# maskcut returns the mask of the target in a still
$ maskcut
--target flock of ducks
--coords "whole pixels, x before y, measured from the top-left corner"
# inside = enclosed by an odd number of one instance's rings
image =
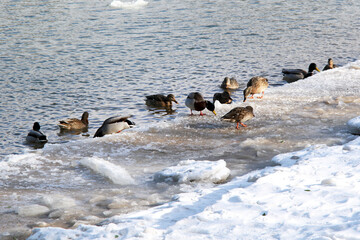
[[[201,116],[206,115],[201,112],[207,109],[216,115],[214,102],[218,101],[222,104],[230,104],[233,100],[230,95],[229,90],[234,90],[239,88],[239,84],[235,78],[225,77],[221,85],[224,90],[224,93],[215,93],[213,97],[213,102],[204,99],[203,95],[198,92],[193,92],[188,95],[185,101],[185,105],[190,109],[190,115],[193,115],[193,111],[199,111]],[[100,128],[95,132],[94,137],[101,137],[109,134],[118,133],[126,129],[133,127],[135,123],[128,119],[132,116],[125,117],[115,116],[105,120]],[[252,106],[236,107],[221,117],[222,120],[236,123],[236,129],[239,129],[239,125],[246,127],[245,122],[255,117]],[[244,98],[243,102],[254,97],[255,94],[262,94],[258,98],[263,98],[264,92],[269,87],[268,79],[257,75],[249,80],[246,87],[243,91]],[[61,132],[86,132],[88,128],[89,120],[88,122],[89,112],[83,112],[81,119],[72,118],[60,121],[58,125]],[[315,70],[320,72],[315,63],[311,63],[307,71],[300,69],[282,69],[283,76],[283,80],[289,83],[312,76]],[[178,103],[172,93],[166,96],[159,94],[146,96],[145,102],[148,106],[168,109],[172,109],[172,102]],[[27,134],[26,141],[29,143],[41,143],[43,144],[47,142],[47,137],[40,130],[40,123],[34,122],[32,130]],[[328,64],[324,67],[323,71],[337,67],[329,57]]]

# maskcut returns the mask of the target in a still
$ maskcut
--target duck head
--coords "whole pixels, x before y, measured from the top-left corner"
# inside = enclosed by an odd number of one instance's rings
[[[214,113],[216,115],[215,109],[215,105],[209,101],[206,101],[206,108],[210,111]]]
[[[175,102],[177,104],[179,103],[177,102],[174,95],[173,94],[169,94],[167,97],[168,100],[171,101]]]
[[[308,71],[309,69],[308,73],[311,73],[315,70],[319,72],[321,71],[318,69],[316,64],[315,63],[311,63],[309,66],[309,67]]]
[[[245,102],[247,98],[251,93],[252,87],[250,86],[246,88],[246,90],[245,88],[243,92],[244,98],[243,102]]]

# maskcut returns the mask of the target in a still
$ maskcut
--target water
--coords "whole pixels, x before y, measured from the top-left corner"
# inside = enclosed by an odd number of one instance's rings
[[[344,1],[315,2],[308,4],[297,1],[151,1],[145,6],[124,9],[109,7],[111,1],[11,1],[1,1],[0,46],[0,82],[1,86],[0,133],[2,137],[0,148],[2,167],[0,178],[1,232],[12,226],[22,226],[40,219],[29,217],[20,219],[14,212],[16,207],[39,202],[42,196],[55,193],[70,196],[79,202],[78,213],[73,219],[45,220],[54,225],[69,227],[69,222],[81,215],[94,215],[103,219],[106,208],[97,201],[98,196],[106,196],[106,200],[120,198],[129,203],[112,213],[133,211],[170,200],[173,194],[199,187],[195,184],[185,185],[154,183],[152,179],[153,173],[185,159],[205,160],[225,160],[235,176],[270,165],[271,157],[279,153],[299,149],[309,144],[337,144],[350,139],[343,122],[356,115],[359,105],[356,97],[346,100],[346,109],[337,107],[344,102],[324,96],[307,104],[308,98],[281,93],[281,68],[306,68],[310,62],[316,62],[321,70],[331,56],[339,66],[359,59],[360,19],[358,15],[360,3]],[[200,91],[210,100],[215,92],[220,92],[219,87],[224,76],[235,77],[243,88],[248,80],[255,75],[261,75],[269,79],[273,95],[265,93],[265,101],[252,103],[261,114],[250,123],[248,129],[234,130],[235,125],[221,122],[210,113],[205,117],[189,117],[184,102],[187,94],[193,91]],[[112,184],[108,179],[79,164],[80,159],[96,157],[119,165],[128,171],[138,184],[127,186]],[[93,134],[105,119],[115,115],[132,115],[137,127],[121,134],[100,139],[92,139]],[[83,111],[89,111],[89,133],[80,135],[60,135],[56,124],[59,120],[70,117],[80,118]],[[176,105],[172,113],[148,109],[144,103],[144,96],[157,93],[173,93],[180,104]],[[39,121],[49,140],[44,149],[34,149],[23,142],[34,121]],[[235,91],[233,97],[235,102],[241,105],[242,91]],[[231,107],[225,106],[219,109],[219,115],[226,113]],[[348,94],[340,91],[337,95]]]

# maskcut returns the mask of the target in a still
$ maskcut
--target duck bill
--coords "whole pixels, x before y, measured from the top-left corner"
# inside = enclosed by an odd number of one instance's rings
[[[173,101],[177,104],[179,103],[175,100]]]
[[[316,67],[315,70],[319,72],[321,71]]]
[[[217,115],[215,111],[216,110],[212,111],[215,115]]]

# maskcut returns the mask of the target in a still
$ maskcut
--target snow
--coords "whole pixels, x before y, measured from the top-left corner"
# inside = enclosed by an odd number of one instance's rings
[[[154,175],[154,180],[159,182],[160,181],[170,181],[182,183],[197,181],[201,181],[210,182],[216,183],[225,181],[230,175],[230,169],[226,168],[226,163],[224,160],[214,161],[204,161],[186,160],[184,161],[180,161],[177,166],[167,168],[159,172]]]
[[[272,160],[278,165],[254,171],[212,188],[204,188],[174,196],[172,201],[159,206],[136,212],[112,217],[96,225],[81,225],[74,229],[50,228],[36,228],[28,240],[66,239],[183,239],[185,235],[188,240],[219,239],[315,239],[319,240],[338,239],[360,239],[360,137],[350,142],[337,146],[313,145],[299,151],[277,155]],[[317,74],[313,77],[277,88],[270,89],[265,96],[269,99],[276,98],[270,93],[281,92],[290,92],[289,96],[295,103],[304,101],[303,95],[307,96],[306,101],[310,103],[315,96],[323,98],[325,102],[340,108],[348,101],[353,101],[358,92],[359,70],[360,60],[344,67]],[[194,179],[203,180],[202,174],[215,166],[203,164],[207,162],[184,161],[177,166],[166,169],[156,174],[161,178],[185,183]],[[331,98],[332,93],[343,90],[344,83],[347,93],[337,98]],[[351,127],[359,127],[359,120],[352,120],[347,125],[352,133]],[[99,171],[97,167],[90,167],[96,160],[87,165],[92,169],[108,176],[107,171]],[[196,169],[195,178],[187,174],[187,169]],[[122,200],[118,201],[114,207],[121,207]],[[223,164],[220,169],[224,169],[224,163],[217,162]]]
[[[185,193],[177,195],[172,202],[143,211],[122,216],[116,216],[109,219],[100,226],[82,225],[76,229],[44,228],[34,230],[35,234],[28,239],[116,239],[150,239],[181,239],[183,235],[190,239],[340,239],[360,239],[360,162],[360,137],[344,145],[328,147],[324,145],[312,146],[300,151],[278,155],[272,159],[281,165],[255,171],[237,178],[230,182],[211,189],[204,189],[191,193]]]

